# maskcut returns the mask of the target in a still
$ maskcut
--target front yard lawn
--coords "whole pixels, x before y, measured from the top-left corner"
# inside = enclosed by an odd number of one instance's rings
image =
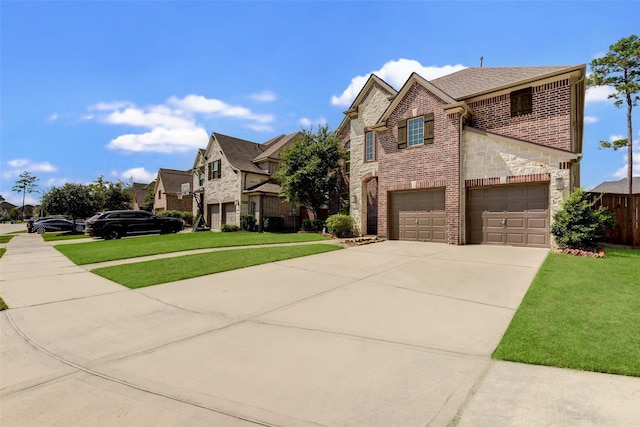
[[[512,361],[634,376],[640,376],[640,250],[606,248],[606,258],[599,259],[579,257],[550,252],[538,273],[492,358]]]
[[[0,244],[5,244],[9,242],[14,236],[10,235],[0,235]]]
[[[254,245],[302,242],[326,240],[327,238],[319,234],[269,233],[223,232],[218,233],[210,232],[190,233],[159,235],[105,241],[101,240],[81,243],[55,246],[55,248],[75,263],[80,265],[110,261],[152,255],[199,249]]]
[[[42,237],[45,242],[65,240],[87,239],[91,239],[88,235],[81,233],[80,234],[76,233],[64,232],[59,233],[48,233],[42,234]]]
[[[196,277],[257,265],[341,249],[339,246],[322,244],[242,249],[212,252],[136,263],[94,269],[92,272],[106,278],[121,284],[132,289]]]

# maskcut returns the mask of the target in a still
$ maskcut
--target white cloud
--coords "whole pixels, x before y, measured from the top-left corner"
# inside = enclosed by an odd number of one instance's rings
[[[239,106],[233,106],[216,99],[211,99],[198,95],[188,95],[181,99],[172,96],[168,101],[169,104],[179,107],[191,113],[198,113],[215,115],[225,117],[232,117],[242,119],[253,120],[262,123],[268,123],[274,120],[273,115],[264,115],[252,113],[250,109]]]
[[[252,94],[250,96],[251,99],[257,102],[271,102],[276,101],[277,97],[275,93],[271,91],[266,90],[264,91]]]
[[[58,120],[59,116],[57,113],[52,113],[47,119],[48,122],[53,122],[57,120]]]
[[[4,167],[2,174],[4,178],[9,179],[17,176],[24,171],[30,172],[35,175],[37,173],[52,173],[57,171],[57,167],[53,166],[48,162],[35,162],[27,158],[22,158],[18,159],[13,159],[6,162],[8,167]]]
[[[169,129],[161,127],[156,127],[150,131],[142,134],[128,134],[122,135],[110,141],[107,147],[111,149],[138,152],[156,152],[165,153],[188,152],[202,147],[206,142],[208,138],[207,132],[202,128],[195,128],[191,129],[183,128],[177,128]]]
[[[616,91],[612,87],[608,86],[594,86],[590,87],[586,90],[586,94],[585,101],[586,103],[607,101],[609,100],[608,96]]]
[[[357,76],[352,79],[350,84],[343,92],[340,96],[332,96],[331,103],[333,105],[345,107],[351,104],[366,82],[371,74],[375,74],[396,89],[399,89],[407,80],[411,73],[415,72],[426,79],[430,80],[467,68],[461,64],[453,65],[446,65],[441,67],[429,66],[424,66],[415,60],[405,59],[399,59],[395,61],[390,61],[384,64],[382,68],[362,76]]]
[[[142,167],[132,168],[116,174],[120,179],[127,181],[131,180],[135,182],[149,183],[156,179],[157,173],[148,171]]]
[[[597,117],[593,116],[584,116],[584,124],[592,124],[598,122],[599,119]]]
[[[269,114],[258,114],[245,107],[228,104],[220,100],[208,98],[200,95],[191,94],[181,98],[171,97],[163,104],[140,107],[128,101],[102,102],[89,107],[89,112],[83,119],[101,121],[108,124],[133,126],[143,128],[147,132],[123,134],[110,141],[107,146],[111,149],[134,152],[158,152],[163,153],[186,152],[206,145],[209,133],[196,121],[200,117],[227,117],[247,121],[246,126],[255,130],[272,132],[273,128],[269,124],[274,121],[274,116]],[[262,92],[263,99],[267,99],[271,93]]]
[[[304,117],[303,117],[299,119],[299,124],[304,128],[309,128],[317,125],[318,126],[323,126],[327,124],[327,122],[326,118],[322,117],[316,118],[317,119],[312,119]]]

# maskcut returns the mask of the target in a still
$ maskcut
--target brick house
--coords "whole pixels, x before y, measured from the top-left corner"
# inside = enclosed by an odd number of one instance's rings
[[[279,195],[281,187],[272,177],[278,166],[280,153],[299,136],[299,132],[278,136],[261,144],[228,136],[213,132],[210,137],[207,148],[199,151],[194,162],[192,179],[194,191],[201,199],[206,222],[212,230],[220,230],[224,224],[240,225],[240,215],[254,215],[257,226],[262,226],[265,217],[282,217],[286,228],[296,228],[299,224],[299,208],[288,203]],[[198,208],[195,202],[192,210],[197,213]]]
[[[549,230],[552,216],[573,188],[579,185],[579,163],[581,156],[586,66],[571,66],[482,68],[470,68],[430,81],[414,73],[397,93],[375,75],[370,78],[345,114],[345,119],[338,129],[344,145],[350,148],[349,174],[351,211],[360,234],[375,234],[393,239],[443,242],[451,244],[478,243],[546,247],[551,245]]]
[[[191,212],[193,203],[192,196],[186,195],[181,198],[178,196],[181,192],[181,185],[184,183],[192,183],[192,170],[183,171],[159,168],[154,186],[154,194],[155,196],[153,209],[155,213],[161,212],[167,210],[172,210],[184,212]]]

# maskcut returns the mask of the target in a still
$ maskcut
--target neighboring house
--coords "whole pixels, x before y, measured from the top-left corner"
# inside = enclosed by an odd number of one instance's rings
[[[205,220],[212,230],[220,230],[224,224],[240,225],[240,215],[253,215],[258,226],[262,226],[265,217],[276,217],[283,218],[287,228],[299,228],[299,208],[288,203],[279,195],[281,187],[272,177],[278,167],[280,153],[299,136],[300,132],[276,137],[262,144],[252,142],[213,132],[211,136],[207,148],[199,150],[194,163],[193,183],[194,193],[201,197]],[[198,206],[194,203],[193,210],[197,213]]]
[[[132,201],[131,205],[133,210],[141,210],[145,203],[144,202],[150,186],[152,188],[155,187],[156,180],[148,184],[142,183],[133,183],[130,193]]]
[[[595,193],[627,194],[628,188],[628,178],[624,178],[617,181],[606,181],[593,188],[588,192]],[[640,176],[632,178],[632,186],[633,194],[640,194]]]
[[[193,180],[193,173],[191,170],[183,171],[160,168],[158,172],[154,187],[154,212],[156,213],[168,210],[172,210],[184,212],[192,212],[193,200],[193,195],[185,195],[181,197],[181,185],[187,183],[191,184]]]
[[[470,68],[430,81],[414,73],[397,93],[378,77],[372,76],[346,112],[346,117],[338,131],[351,154],[349,163],[351,212],[362,234],[375,234],[393,239],[443,242],[451,244],[481,243],[546,247],[551,245],[549,229],[552,216],[573,188],[579,185],[579,163],[581,156],[585,83],[585,65],[571,66],[483,68]],[[377,208],[377,216],[369,213]]]
[[[0,219],[4,218],[4,217],[8,216],[13,209],[17,208],[17,206],[11,203],[6,201],[2,201],[1,203],[0,201]]]

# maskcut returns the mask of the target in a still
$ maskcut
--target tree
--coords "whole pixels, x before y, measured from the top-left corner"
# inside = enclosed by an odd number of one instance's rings
[[[20,193],[21,191],[23,196],[21,213],[22,211],[22,220],[24,220],[25,214],[24,216],[25,201],[26,193],[32,193],[38,185],[36,183],[39,179],[27,171],[25,171],[20,174],[18,179],[12,189],[12,191]]]
[[[316,218],[320,208],[328,203],[330,192],[336,189],[339,170],[339,161],[344,157],[344,153],[340,146],[339,137],[325,125],[320,127],[314,134],[313,129],[302,131],[302,136],[289,146],[281,155],[281,163],[275,176],[281,183],[281,193],[289,202],[300,203],[311,211],[313,218]]]
[[[588,86],[610,86],[616,91],[607,97],[615,100],[614,105],[619,108],[626,104],[627,110],[627,138],[617,140],[612,142],[608,141],[600,141],[600,147],[605,148],[612,148],[616,150],[626,146],[628,150],[628,193],[633,194],[632,182],[633,172],[633,147],[632,108],[636,106],[640,97],[640,40],[636,34],[622,39],[610,46],[608,53],[602,57],[594,59],[590,64],[592,72],[587,82]]]
[[[99,176],[95,181],[89,184],[89,187],[93,194],[93,196],[96,200],[100,210],[120,210],[129,209],[131,205],[131,190],[123,181],[112,182],[105,180],[103,176]]]
[[[43,205],[46,211],[52,214],[59,214],[71,217],[73,219],[90,217],[101,209],[100,200],[93,198],[94,194],[89,186],[80,184],[67,183],[60,187],[54,187],[47,193],[43,199]]]
[[[594,203],[590,201],[589,197],[581,188],[577,188],[562,205],[562,209],[556,212],[553,217],[554,222],[551,228],[551,232],[554,236],[558,245],[562,248],[579,249],[593,249],[594,245],[605,238],[608,231],[614,227],[615,223],[612,213],[607,210],[603,207],[595,208]]]

